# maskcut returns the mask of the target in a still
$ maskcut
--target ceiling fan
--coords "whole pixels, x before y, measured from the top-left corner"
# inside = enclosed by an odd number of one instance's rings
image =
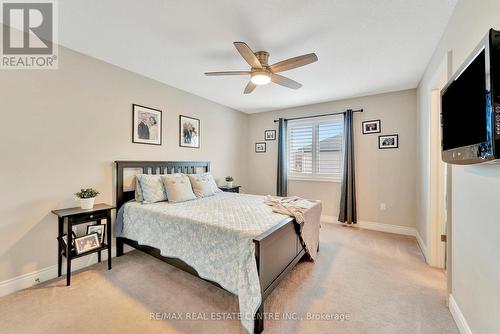
[[[299,83],[276,73],[282,72],[310,64],[316,62],[318,58],[315,53],[312,53],[295,57],[270,65],[268,65],[269,52],[263,51],[253,52],[247,44],[243,42],[233,42],[234,45],[240,54],[251,67],[250,71],[234,71],[212,72],[206,72],[205,75],[210,76],[224,76],[228,75],[232,76],[237,75],[249,75],[251,76],[250,80],[244,90],[244,94],[249,94],[255,89],[257,85],[265,85],[271,82],[293,89],[298,89],[303,85]]]

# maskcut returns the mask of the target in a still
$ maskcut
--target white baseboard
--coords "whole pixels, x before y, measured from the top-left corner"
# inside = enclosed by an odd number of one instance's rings
[[[417,242],[425,259],[426,263],[429,263],[429,258],[428,251],[427,247],[423,241],[420,235],[417,230],[416,235]]]
[[[325,215],[321,215],[320,220],[321,222],[328,223],[338,223],[338,221],[336,217],[332,216]]]
[[[57,265],[48,267],[10,279],[0,282],[0,297],[38,284],[45,281],[49,280],[57,276]]]
[[[404,235],[415,236],[416,234],[416,230],[415,228],[396,225],[387,224],[374,222],[364,221],[360,221],[358,222],[361,228],[362,228],[379,231],[384,232]]]
[[[20,290],[28,288],[57,277],[57,264],[29,273],[25,274],[0,282],[0,297],[13,293]],[[72,262],[72,272],[79,270],[83,268],[97,263],[97,254],[94,254],[75,259]],[[64,256],[63,258],[62,273],[64,278],[66,271],[66,262]],[[102,262],[106,262],[107,258],[107,252],[102,252]],[[112,252],[112,257],[115,257],[115,250],[113,247]]]
[[[452,294],[450,294],[449,299],[449,309],[461,334],[472,334],[472,332],[469,326],[468,325],[466,320],[454,298]]]
[[[366,221],[358,221],[357,226],[361,228],[378,231],[397,234],[403,235],[416,236],[416,229],[412,227],[408,227],[388,224]],[[321,222],[328,223],[333,223],[340,224],[335,216],[321,215]]]

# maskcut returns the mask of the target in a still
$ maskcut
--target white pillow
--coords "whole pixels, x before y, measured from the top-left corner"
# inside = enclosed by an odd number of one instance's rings
[[[214,177],[209,173],[205,173],[209,175],[210,182],[212,185],[212,187],[214,191],[214,193],[219,193],[223,192],[218,186],[215,181]]]
[[[160,175],[138,174],[136,177],[140,186],[142,195],[142,203],[152,203],[159,202],[167,200],[167,194],[163,183]]]
[[[195,193],[194,195],[189,177],[183,174],[179,173],[177,174],[163,175],[162,178],[169,202],[174,202],[174,203],[186,201],[196,199]]]
[[[215,195],[218,189],[212,176],[210,173],[205,173],[201,174],[192,174],[188,175],[189,179],[190,179],[193,191],[196,197],[206,197]]]

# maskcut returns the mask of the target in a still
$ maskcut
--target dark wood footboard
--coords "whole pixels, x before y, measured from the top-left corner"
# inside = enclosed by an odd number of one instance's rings
[[[298,227],[293,218],[289,218],[253,239],[254,240],[257,266],[261,288],[262,300],[261,304],[255,316],[255,320],[254,333],[261,333],[264,328],[264,301],[285,276],[298,262],[305,255],[305,250],[302,245],[297,231]]]

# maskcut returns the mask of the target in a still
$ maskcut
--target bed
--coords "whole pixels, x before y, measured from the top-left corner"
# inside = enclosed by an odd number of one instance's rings
[[[293,218],[271,212],[262,202],[262,197],[231,193],[221,193],[216,195],[187,202],[170,204],[166,202],[144,205],[134,202],[134,190],[124,189],[124,172],[129,169],[138,169],[145,174],[166,174],[179,173],[192,174],[210,171],[210,162],[148,161],[116,161],[116,203],[122,214],[126,212],[123,229],[116,240],[117,256],[123,256],[125,244],[147,253],[163,261],[237,295],[240,301],[240,312],[252,310],[252,318],[241,320],[246,330],[261,333],[264,328],[264,301],[287,273],[291,270],[306,253],[299,236],[301,224],[297,224]],[[232,275],[239,275],[234,280],[230,279]],[[180,249],[188,243],[190,248]],[[243,259],[233,263],[231,259]]]

